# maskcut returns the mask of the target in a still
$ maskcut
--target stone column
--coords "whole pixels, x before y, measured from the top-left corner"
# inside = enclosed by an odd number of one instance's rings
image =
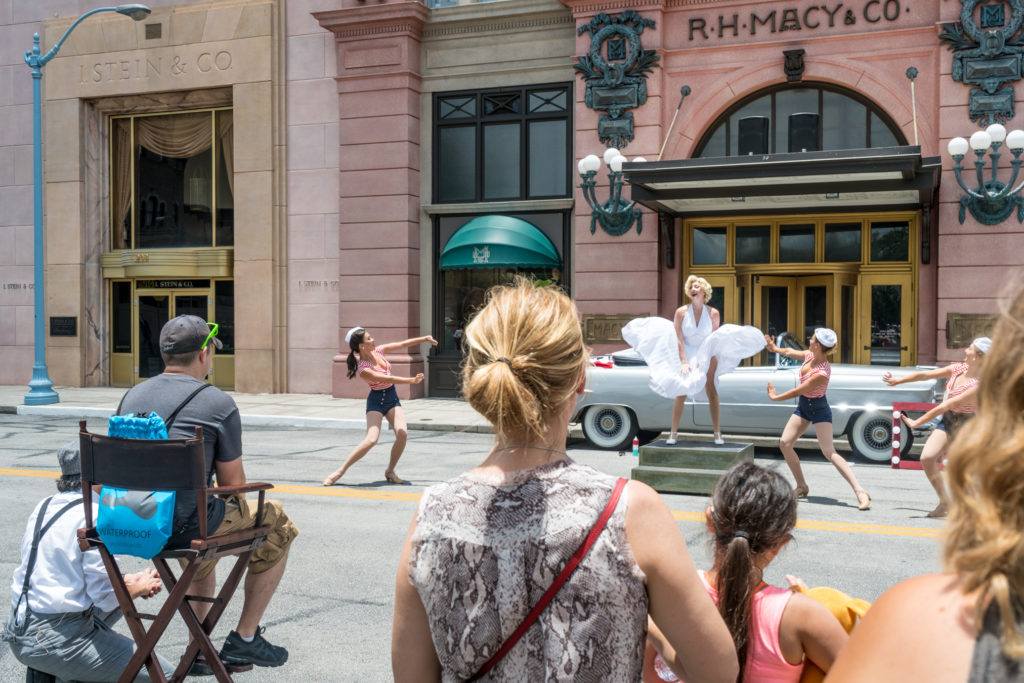
[[[361,397],[367,392],[364,382],[347,379],[345,362],[349,349],[343,335],[352,325],[365,326],[379,344],[420,336],[419,295],[419,207],[420,112],[421,80],[420,56],[422,29],[430,11],[421,2],[398,2],[378,5],[351,7],[313,14],[322,26],[335,34],[338,65],[340,184],[339,213],[339,353],[333,363],[332,394],[338,397]],[[418,345],[390,357],[395,375],[411,376],[424,370],[424,361]],[[397,385],[401,398],[418,398],[424,393],[421,385]]]

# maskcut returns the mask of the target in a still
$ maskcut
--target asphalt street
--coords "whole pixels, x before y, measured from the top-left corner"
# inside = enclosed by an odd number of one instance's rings
[[[453,432],[413,432],[396,472],[411,483],[400,487],[386,483],[383,474],[393,436],[385,431],[380,444],[335,488],[320,487],[321,479],[336,468],[363,434],[359,430],[248,428],[244,432],[245,468],[249,480],[275,483],[274,497],[280,500],[301,531],[293,545],[284,579],[263,620],[268,641],[288,647],[291,657],[283,667],[237,674],[236,681],[390,681],[390,641],[393,587],[400,548],[424,487],[457,475],[481,461],[494,439],[491,435]],[[898,580],[940,568],[938,534],[943,522],[924,517],[935,504],[934,495],[920,471],[893,470],[886,464],[856,462],[854,470],[862,485],[873,494],[872,510],[859,512],[852,492],[831,465],[815,451],[800,452],[811,493],[808,501],[800,503],[796,538],[767,569],[766,580],[782,585],[786,574],[798,574],[810,585],[829,585],[872,601]],[[28,514],[40,499],[54,492],[57,446],[77,436],[76,419],[0,415],[0,475],[5,499],[0,518],[0,580],[8,584],[19,560],[19,546]],[[665,495],[698,567],[709,567],[709,554],[702,520],[707,498],[699,496]],[[627,476],[635,462],[631,455],[592,450],[583,442],[570,443],[569,456],[614,475]],[[160,652],[175,661],[186,643],[185,627],[175,623],[161,642]],[[24,681],[24,671],[4,646],[0,646],[0,683]],[[236,622],[241,603],[241,588],[215,632],[217,647]],[[790,475],[776,449],[758,448],[757,462]],[[89,429],[105,433],[105,420],[93,419]],[[126,572],[142,567],[142,561],[126,558]],[[156,612],[160,604],[151,604],[146,611]]]

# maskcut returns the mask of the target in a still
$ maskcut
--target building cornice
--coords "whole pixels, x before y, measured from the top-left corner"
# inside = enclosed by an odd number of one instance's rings
[[[526,17],[510,17],[502,19],[498,19],[492,16],[456,23],[431,24],[424,30],[423,35],[424,39],[439,38],[447,36],[496,32],[501,33],[521,31],[551,26],[560,26],[571,27],[575,25],[575,19],[568,11],[553,15]]]
[[[322,27],[332,32],[337,40],[356,40],[367,36],[404,35],[420,38],[431,11],[421,2],[400,2],[380,5],[353,7],[313,13],[314,17]]]
[[[599,13],[615,13],[629,9],[639,12],[664,10],[669,0],[611,0],[600,2],[594,2],[594,0],[560,0],[561,3],[570,9],[575,17],[588,16]]]

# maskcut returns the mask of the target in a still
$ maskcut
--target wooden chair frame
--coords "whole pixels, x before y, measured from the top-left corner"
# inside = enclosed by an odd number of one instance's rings
[[[169,680],[182,681],[201,651],[219,683],[232,683],[232,678],[209,637],[241,580],[253,551],[264,543],[270,529],[262,524],[265,491],[274,487],[268,483],[249,483],[237,486],[208,488],[205,454],[201,427],[197,427],[194,438],[158,440],[116,438],[88,432],[85,419],[79,422],[83,499],[85,503],[86,528],[78,531],[79,544],[83,551],[94,548],[100,552],[119,604],[137,648],[117,683],[130,683],[145,665],[153,682],[164,683],[168,681],[154,653],[157,644],[177,610],[193,638]],[[97,534],[92,511],[93,486],[108,485],[129,490],[195,492],[198,510],[207,511],[208,495],[228,495],[259,492],[255,527],[226,534],[209,534],[206,514],[198,514],[199,537],[186,548],[163,550],[152,560],[168,593],[164,604],[156,615],[136,611],[117,562]],[[235,564],[214,599],[187,593],[202,562],[226,555],[238,555]],[[200,622],[191,602],[211,602],[211,608],[205,619]],[[174,576],[168,560],[183,559],[188,563],[178,577]],[[150,628],[146,629],[143,620],[152,620]],[[231,668],[236,671],[252,668],[248,666]]]

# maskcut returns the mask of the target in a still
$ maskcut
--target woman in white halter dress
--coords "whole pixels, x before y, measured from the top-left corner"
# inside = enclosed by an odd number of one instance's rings
[[[687,396],[700,400],[707,400],[714,430],[714,442],[719,445],[724,444],[720,428],[720,403],[718,393],[719,376],[735,369],[742,360],[759,352],[766,346],[764,336],[758,328],[728,324],[720,325],[720,315],[718,310],[705,304],[712,294],[711,286],[705,279],[690,275],[683,289],[690,298],[690,304],[678,308],[672,321],[658,317],[638,318],[631,321],[622,330],[622,336],[645,360],[650,368],[649,386],[656,394],[674,399],[669,444],[676,443],[676,435]]]

